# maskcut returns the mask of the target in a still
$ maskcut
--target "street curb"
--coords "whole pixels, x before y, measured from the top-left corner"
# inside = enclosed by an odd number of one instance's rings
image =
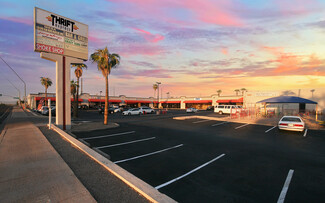
[[[169,202],[177,202],[166,195],[161,193],[156,189],[130,173],[112,162],[106,158],[102,155],[98,153],[70,135],[54,125],[51,125],[52,129],[62,136],[66,140],[68,141],[77,148],[102,166],[108,171],[121,180],[144,197],[151,202],[162,202],[160,203]]]

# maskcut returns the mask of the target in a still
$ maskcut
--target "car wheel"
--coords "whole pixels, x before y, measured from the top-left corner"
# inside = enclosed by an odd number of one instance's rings
[[[132,113],[128,113],[129,117],[131,114]]]
[[[140,111],[138,115],[141,115],[141,113]]]
[[[219,111],[219,114],[222,115],[224,113],[221,111]]]

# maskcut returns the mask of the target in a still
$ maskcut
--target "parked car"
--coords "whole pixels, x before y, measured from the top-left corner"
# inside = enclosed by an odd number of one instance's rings
[[[233,113],[240,112],[240,111],[242,108],[242,106],[236,105],[216,105],[214,108],[214,112],[220,114],[228,114]]]
[[[140,106],[140,111],[141,111],[143,115],[145,111],[146,114],[151,114],[155,113],[155,110],[149,107],[145,106],[141,107]]]
[[[121,112],[120,108],[116,108],[118,107],[114,108],[113,112],[114,110],[114,114],[115,113]]]
[[[44,115],[48,115],[49,113],[49,108],[47,106],[43,106],[41,109],[41,114]]]
[[[278,124],[278,126],[279,130],[283,130],[298,131],[304,131],[305,127],[305,123],[303,121],[301,117],[297,116],[283,116],[280,120]]]
[[[132,108],[134,109],[130,109],[122,112],[122,115],[141,115],[142,114],[142,110],[141,112],[140,108]]]
[[[103,114],[105,109],[105,106],[100,106],[98,109],[99,114]],[[114,112],[114,108],[110,107],[108,109],[108,114],[113,114]]]
[[[186,111],[186,113],[194,113],[198,111],[196,108],[187,108]]]
[[[209,111],[213,111],[214,110],[214,106],[208,106],[206,110]]]

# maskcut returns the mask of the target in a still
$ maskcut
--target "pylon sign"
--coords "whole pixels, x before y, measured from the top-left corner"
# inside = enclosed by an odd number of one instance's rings
[[[88,25],[79,22],[56,14],[36,7],[34,9],[34,51],[52,53],[81,59],[88,60]]]

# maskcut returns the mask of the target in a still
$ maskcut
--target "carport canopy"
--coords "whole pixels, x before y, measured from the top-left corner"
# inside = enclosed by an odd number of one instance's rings
[[[275,97],[259,101],[256,103],[300,103],[313,104],[317,104],[317,102],[310,100],[299,97],[291,96],[278,96],[280,97]]]

